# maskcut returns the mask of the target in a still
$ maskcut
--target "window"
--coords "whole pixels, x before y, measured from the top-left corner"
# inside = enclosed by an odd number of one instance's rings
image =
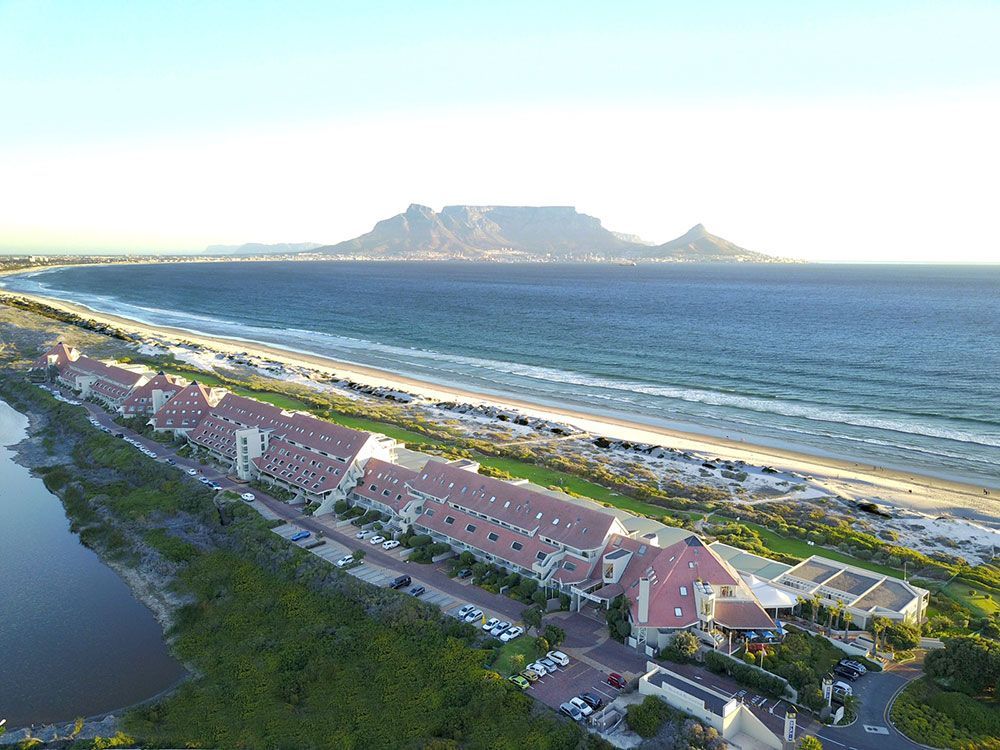
[[[674,612],[676,617],[681,617],[682,615],[682,609],[679,607],[675,607]]]
[[[472,524],[468,524],[465,528],[467,532],[475,532],[476,528],[476,526]]]
[[[495,532],[491,532],[487,535],[489,540],[494,542],[498,541],[498,536]]]
[[[434,515],[434,510],[432,509],[425,509],[424,511],[424,515],[430,517]]]
[[[686,596],[688,595],[688,591],[686,586],[680,586],[680,595],[682,596]]]
[[[552,524],[554,525],[558,525],[559,521],[558,517],[554,519],[553,518]]]
[[[445,523],[450,525],[454,525],[455,518],[451,516],[449,516],[445,518]]]
[[[695,568],[696,564],[695,562],[689,560],[688,567],[692,569]]]
[[[577,566],[574,563],[566,561],[568,562],[564,562],[563,568],[568,571],[573,572],[571,571],[575,571]]]
[[[536,520],[540,520],[542,517],[542,512],[538,512],[536,515]]]
[[[540,551],[536,554],[536,558],[540,561],[544,560],[547,556],[548,555],[544,551]]]
[[[523,544],[517,541],[513,541],[511,545],[511,548],[517,551],[519,551],[523,549]]]

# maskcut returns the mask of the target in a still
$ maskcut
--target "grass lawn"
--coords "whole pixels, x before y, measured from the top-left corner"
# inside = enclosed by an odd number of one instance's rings
[[[755,530],[759,533],[764,544],[773,551],[804,559],[812,555],[817,555],[872,571],[884,575],[899,577],[902,571],[880,564],[855,558],[835,550],[819,546],[811,546],[804,540],[782,536],[762,526],[753,523],[741,522],[746,526]]]
[[[953,580],[941,592],[975,614],[982,617],[990,616],[1000,610],[1000,591],[983,586],[979,584],[971,585],[959,580]],[[971,594],[975,590],[975,595]]]
[[[524,635],[503,645],[500,649],[498,656],[491,668],[502,676],[506,677],[520,671],[529,663],[544,655],[537,650],[535,637]],[[517,654],[524,657],[524,665],[515,670],[512,664],[512,660]]]

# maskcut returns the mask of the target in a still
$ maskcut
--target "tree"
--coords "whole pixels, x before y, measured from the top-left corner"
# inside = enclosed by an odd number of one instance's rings
[[[522,654],[515,654],[510,657],[510,665],[513,674],[519,673],[525,668],[526,660],[525,656]]]
[[[819,596],[814,594],[811,599],[812,611],[812,620],[818,623],[818,619],[821,600]]]
[[[356,561],[360,561],[364,559],[366,555],[366,551],[363,549],[356,549],[352,554],[353,559]]]
[[[699,648],[699,643],[697,637],[689,631],[679,631],[672,636],[671,645],[677,652],[682,657],[689,660],[694,658],[698,652]]]
[[[541,627],[543,615],[541,608],[533,606],[526,609],[522,612],[521,619],[528,627],[532,627],[536,629],[536,632],[541,632]]]
[[[813,736],[804,736],[800,743],[799,750],[823,750],[823,746],[820,740]]]
[[[942,638],[944,648],[928,652],[924,666],[926,674],[947,686],[975,696],[1000,693],[1000,643],[977,635]]]
[[[562,628],[552,624],[546,624],[543,635],[552,647],[557,647],[565,641],[566,633]]]
[[[886,628],[884,633],[885,641],[896,650],[905,650],[917,647],[920,643],[920,633],[915,627],[902,623],[892,623]]]
[[[878,616],[873,618],[869,628],[874,640],[875,648],[876,653],[879,649],[879,642],[881,634],[886,630],[890,623],[886,618]]]
[[[806,599],[800,595],[796,597],[797,611],[798,615],[801,616],[803,612],[804,607],[806,603]]]
[[[851,624],[853,620],[853,615],[849,610],[845,610],[843,615],[844,629],[844,635],[843,637],[845,641],[848,636],[848,632]]]
[[[655,736],[670,712],[670,708],[665,703],[655,696],[649,695],[644,699],[642,703],[629,705],[627,709],[627,721],[631,729],[644,738],[649,738]]]

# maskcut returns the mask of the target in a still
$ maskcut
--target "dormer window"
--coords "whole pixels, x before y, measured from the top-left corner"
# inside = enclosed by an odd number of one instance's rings
[[[680,586],[680,595],[683,596],[687,596],[688,594],[688,590],[686,586]]]
[[[680,617],[683,615],[682,610],[680,607],[675,607],[674,612],[676,617]]]

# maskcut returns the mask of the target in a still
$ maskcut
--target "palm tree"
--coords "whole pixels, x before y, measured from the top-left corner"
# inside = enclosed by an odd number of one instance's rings
[[[796,601],[798,609],[798,614],[801,618],[803,611],[804,606],[806,603],[806,599],[800,595],[796,597]]]
[[[888,627],[889,623],[887,619],[883,617],[874,617],[869,628],[873,636],[875,645],[876,654],[879,648],[879,637],[885,630]]]
[[[820,597],[817,593],[812,596],[812,620],[818,624],[819,609],[821,601]]]
[[[853,619],[853,615],[850,611],[845,609],[843,614],[844,630],[844,634],[843,638],[846,642],[848,635],[849,628]]]
[[[831,621],[834,619],[839,623],[842,614],[844,610],[844,605],[842,601],[838,600],[834,603],[832,610],[832,614]],[[832,625],[828,624],[828,628],[832,629]]]

